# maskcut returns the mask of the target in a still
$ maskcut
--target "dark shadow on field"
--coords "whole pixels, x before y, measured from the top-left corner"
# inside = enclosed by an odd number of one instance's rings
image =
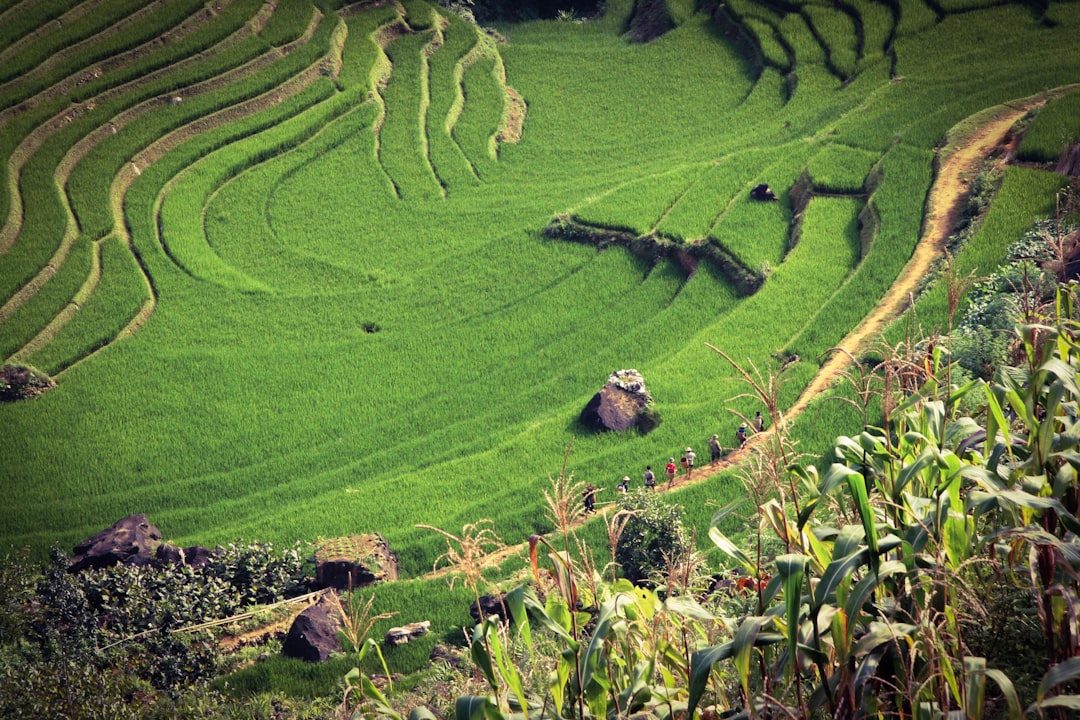
[[[742,62],[742,70],[748,80],[755,84],[764,70],[764,63],[759,50],[749,35],[739,22],[722,7],[717,3],[705,3],[704,11],[710,13],[710,21],[706,26],[710,36],[718,42],[730,45]]]

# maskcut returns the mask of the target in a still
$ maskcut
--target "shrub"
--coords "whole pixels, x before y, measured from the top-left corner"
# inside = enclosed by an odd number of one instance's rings
[[[635,492],[624,494],[618,499],[618,509],[629,515],[616,546],[614,560],[620,564],[625,577],[635,583],[652,580],[665,574],[673,559],[683,554],[688,545],[687,534],[682,521],[683,512],[682,507],[665,502],[653,491],[639,489]]]

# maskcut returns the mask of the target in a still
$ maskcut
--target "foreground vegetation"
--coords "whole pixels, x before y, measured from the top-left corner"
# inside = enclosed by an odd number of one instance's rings
[[[1062,244],[1052,273],[1016,239],[1065,234],[1053,213],[1066,179],[1049,168],[1075,140],[1078,6],[967,2],[756,5],[664,3],[674,29],[645,45],[625,40],[643,3],[610,2],[603,17],[478,28],[459,15],[422,1],[375,7],[362,3],[169,2],[152,14],[138,3],[0,2],[0,150],[7,178],[0,191],[0,349],[7,378],[33,377],[36,400],[0,404],[9,442],[0,462],[0,541],[30,550],[4,566],[3,711],[125,717],[374,714],[425,705],[443,716],[684,714],[769,716],[1052,716],[1076,710],[1074,413],[1077,348],[1070,290],[1050,309],[1044,289],[1072,273]],[[206,684],[232,668],[211,635],[171,631],[265,602],[223,579],[141,575],[68,578],[58,551],[42,575],[35,568],[55,542],[68,547],[130,512],[145,512],[178,544],[225,544],[240,536],[285,544],[378,529],[389,538],[411,580],[355,595],[354,655],[317,672],[275,659]],[[857,402],[819,402],[790,429],[781,420],[833,345],[858,323],[902,270],[918,238],[937,149],[1005,103],[1052,101],[1017,126],[1026,167],[990,165],[976,174],[943,281],[926,284],[911,313],[832,395]],[[670,494],[689,533],[650,587],[632,587],[601,560],[620,528],[571,523],[585,482],[608,488],[675,453],[718,432],[728,445],[740,420],[761,407],[785,434],[758,449],[746,478],[733,471]],[[613,368],[643,371],[662,423],[648,435],[587,434],[575,419]],[[487,517],[510,544],[546,537],[451,589],[424,575],[444,552],[443,535]],[[391,612],[430,617],[439,631],[407,647],[375,653]],[[533,579],[509,595],[514,629],[488,619],[469,631],[468,602],[482,590],[515,588],[524,574]],[[429,666],[434,644],[467,645],[476,672]],[[775,391],[747,395],[742,368],[767,373],[785,366]],[[1008,252],[1018,261],[975,288],[973,312],[960,320],[969,277],[987,276]],[[298,592],[299,569],[249,587],[278,597]],[[382,691],[371,682],[383,663],[410,678]],[[705,597],[703,579],[726,568],[742,573]],[[748,190],[764,181],[780,201],[756,204]],[[137,606],[130,589],[170,601]],[[942,336],[929,350],[911,339]]]

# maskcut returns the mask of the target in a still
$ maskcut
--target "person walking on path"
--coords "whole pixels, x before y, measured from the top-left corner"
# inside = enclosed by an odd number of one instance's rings
[[[754,426],[755,432],[759,433],[763,431],[764,427],[764,423],[762,415],[760,410],[756,412],[754,420]]]
[[[595,512],[595,495],[598,489],[592,484],[588,484],[583,494],[583,498],[585,513],[587,514]]]
[[[746,444],[747,438],[747,432],[746,423],[740,425],[736,433],[736,438],[739,448]]]
[[[644,485],[646,489],[653,490],[655,489],[656,479],[655,475],[651,468],[651,465],[648,465],[644,473]]]
[[[722,454],[722,448],[717,436],[719,435],[715,434],[709,439],[708,443],[711,459],[711,463],[715,465],[721,458]]]
[[[673,485],[677,471],[677,467],[674,458],[670,458],[665,468],[665,472],[668,480],[668,486],[669,490]]]
[[[629,489],[630,477],[625,475],[616,487],[617,491],[622,493],[626,493]]]
[[[688,480],[691,478],[694,465],[696,460],[696,456],[691,447],[687,447],[684,458],[686,462],[686,471]]]

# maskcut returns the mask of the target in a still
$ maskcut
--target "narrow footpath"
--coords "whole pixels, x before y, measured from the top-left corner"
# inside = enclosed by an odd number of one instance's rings
[[[972,176],[991,153],[1005,142],[1011,128],[1025,113],[1047,101],[1049,94],[1002,106],[1002,112],[977,128],[940,164],[928,196],[921,237],[911,257],[891,287],[875,307],[854,330],[836,346],[845,352],[833,352],[795,403],[784,414],[785,423],[790,424],[819,396],[837,382],[851,363],[851,359],[879,338],[886,328],[907,309],[913,292],[937,259],[943,257],[947,242],[961,214]],[[747,458],[755,441],[768,436],[769,429],[752,439],[742,448],[730,452],[717,464],[696,466],[692,481],[680,474],[671,490],[700,482],[741,463]],[[504,547],[485,558],[487,566],[494,565],[517,552],[527,553],[527,543]],[[455,571],[453,567],[443,567],[426,574],[425,578],[445,577]],[[661,473],[658,477],[657,492],[670,491]]]

